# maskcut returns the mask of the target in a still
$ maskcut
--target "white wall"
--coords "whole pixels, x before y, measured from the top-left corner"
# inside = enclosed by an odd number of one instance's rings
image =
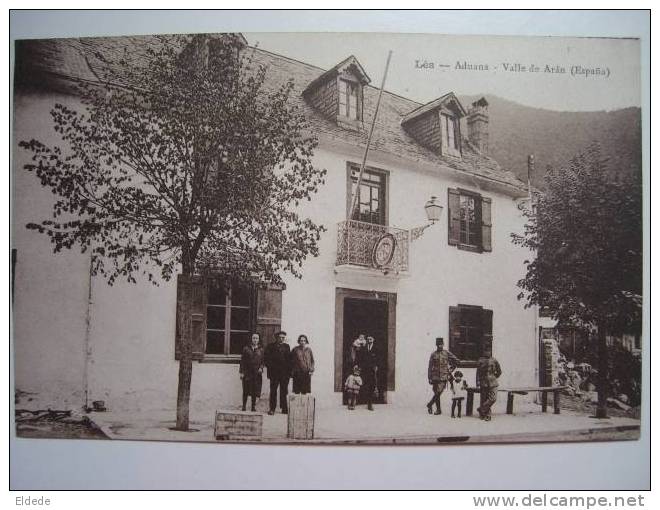
[[[448,339],[448,308],[460,303],[479,305],[493,310],[494,354],[503,367],[502,384],[533,384],[536,362],[534,316],[516,300],[516,282],[523,274],[524,251],[510,244],[509,234],[522,228],[520,216],[513,198],[461,184],[492,198],[493,252],[479,254],[460,250],[447,244],[447,188],[457,186],[449,171],[412,172],[373,153],[369,165],[390,171],[389,209],[390,225],[408,229],[426,223],[423,206],[430,195],[436,195],[444,207],[441,220],[410,246],[410,275],[406,279],[335,274],[337,222],[346,219],[346,161],[360,162],[359,155],[338,157],[336,151],[316,150],[315,164],[328,170],[327,182],[313,201],[305,204],[300,211],[328,228],[320,243],[321,256],[305,261],[302,281],[288,276],[283,297],[282,327],[288,332],[292,347],[298,334],[307,333],[318,364],[311,384],[319,406],[337,405],[342,395],[334,393],[335,287],[397,292],[396,390],[388,396],[393,405],[420,406],[428,399],[427,363],[436,335]],[[18,249],[15,314],[16,387],[80,403],[83,377],[88,258],[72,252],[53,255],[45,238],[21,227],[28,221],[48,216],[52,199],[33,175],[15,169],[15,192],[14,246]],[[90,400],[104,399],[110,408],[175,408],[178,366],[174,358],[175,282],[164,282],[158,287],[142,281],[136,285],[120,282],[109,288],[101,278],[94,278],[92,292],[89,377]],[[194,363],[191,419],[206,417],[207,409],[240,402],[240,389],[237,364]],[[16,97],[16,139],[33,137],[49,142],[53,137],[45,119],[52,101],[44,97]],[[14,168],[19,170],[26,159],[23,150],[16,149]],[[466,370],[470,381],[474,370]]]

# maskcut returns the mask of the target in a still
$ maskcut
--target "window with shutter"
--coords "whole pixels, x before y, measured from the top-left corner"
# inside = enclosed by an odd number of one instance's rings
[[[444,113],[440,113],[441,143],[441,148],[442,154],[461,157],[460,136],[460,126],[459,121],[455,116]]]
[[[449,350],[461,360],[461,366],[467,367],[474,366],[483,352],[484,346],[492,344],[492,329],[493,311],[484,309],[480,306],[466,305],[460,305],[449,308]]]
[[[258,288],[256,283],[236,280],[230,281],[220,276],[208,277],[179,275],[177,282],[177,314],[175,344],[175,359],[182,359],[182,330],[189,328],[192,341],[192,359],[207,361],[238,361],[244,345],[248,345],[251,333],[255,331],[260,334],[264,343],[270,341],[281,324],[281,298],[282,288]],[[182,303],[189,299],[191,303],[189,318],[181,317],[182,311],[186,309]]]
[[[492,252],[491,230],[492,226],[491,211],[491,199],[474,192],[458,189],[448,189],[448,219],[449,223],[448,234],[448,243],[464,250],[478,252]]]
[[[359,87],[357,83],[340,78],[338,85],[339,115],[351,120],[359,120],[361,116],[360,114],[359,101]]]

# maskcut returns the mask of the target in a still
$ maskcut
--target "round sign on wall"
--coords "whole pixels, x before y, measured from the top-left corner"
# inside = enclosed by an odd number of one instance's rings
[[[393,257],[396,245],[396,238],[391,234],[387,233],[380,237],[374,244],[372,252],[372,262],[375,268],[381,268],[390,263]]]

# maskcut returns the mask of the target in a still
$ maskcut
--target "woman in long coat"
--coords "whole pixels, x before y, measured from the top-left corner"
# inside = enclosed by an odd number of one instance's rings
[[[244,347],[241,358],[239,372],[243,387],[242,410],[245,411],[248,397],[251,397],[251,411],[256,411],[256,400],[261,396],[262,380],[262,374],[264,366],[264,351],[260,344],[260,337],[258,333],[253,333],[251,337],[251,345]]]

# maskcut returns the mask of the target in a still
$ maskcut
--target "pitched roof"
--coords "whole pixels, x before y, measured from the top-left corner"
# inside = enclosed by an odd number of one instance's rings
[[[347,58],[330,69],[324,72],[309,83],[303,92],[305,94],[310,91],[314,90],[317,86],[331,78],[335,77],[339,73],[345,68],[352,68],[363,85],[367,85],[371,80],[357,59],[352,55]]]
[[[413,119],[425,114],[444,105],[453,106],[460,117],[466,116],[466,111],[458,99],[452,91],[440,97],[417,108],[406,115],[401,121],[402,125]]]
[[[63,86],[62,80],[71,79],[97,80],[105,74],[103,60],[98,56],[102,55],[110,60],[127,52],[137,62],[148,59],[148,49],[164,43],[161,36],[126,36],[112,37],[33,40],[16,41],[16,84],[27,83],[43,83],[45,77],[51,77],[50,86]],[[439,155],[420,145],[404,130],[401,123],[409,114],[427,106],[384,90],[371,145],[371,149],[430,166],[439,165],[498,184],[515,193],[526,192],[526,184],[517,178],[513,172],[504,169],[493,159],[477,151],[468,141],[464,139],[462,159]],[[351,57],[329,71],[257,48],[247,47],[256,63],[268,67],[265,89],[275,90],[292,78],[294,83],[293,99],[303,111],[314,132],[322,139],[364,148],[367,141],[367,130],[356,131],[343,128],[310,106],[303,98],[303,92],[310,84],[326,73],[350,62]],[[379,89],[369,85],[364,86],[364,124],[369,127],[372,123]],[[456,97],[452,94],[448,94],[431,103]]]

